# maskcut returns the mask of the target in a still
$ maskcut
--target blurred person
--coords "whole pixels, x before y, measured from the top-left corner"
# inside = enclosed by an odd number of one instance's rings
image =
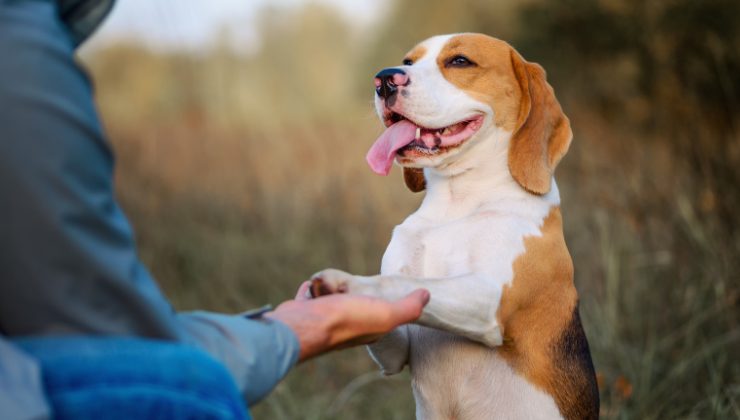
[[[95,109],[90,81],[74,59],[74,49],[96,28],[112,8],[113,0],[0,0],[0,214],[0,418],[101,418],[172,417],[249,418],[247,407],[262,399],[296,363],[337,348],[366,343],[401,324],[415,320],[430,297],[426,290],[418,290],[397,301],[340,295],[308,300],[306,281],[295,298],[276,307],[235,315],[200,312],[178,313],[173,310],[138,257],[131,229],[113,195],[113,156]]]

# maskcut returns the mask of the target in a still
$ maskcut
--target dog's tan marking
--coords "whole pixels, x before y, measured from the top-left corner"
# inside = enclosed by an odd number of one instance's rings
[[[437,57],[437,64],[445,79],[466,92],[474,98],[491,106],[494,111],[496,125],[512,132],[516,129],[520,110],[520,98],[522,93],[510,63],[510,53],[513,49],[507,43],[481,34],[463,34],[452,37],[445,45]],[[473,61],[475,65],[471,67],[459,68],[447,66],[447,61],[458,55],[462,55]]]
[[[509,152],[509,168],[512,175],[527,191],[543,195],[549,191],[552,177],[555,168],[568,149],[572,138],[572,132],[569,120],[564,114],[551,86],[547,83],[545,70],[539,64],[526,62],[517,52],[512,50],[510,60],[522,92],[517,128],[512,137]]]
[[[415,62],[422,58],[426,53],[427,51],[426,47],[425,47],[421,45],[416,45],[412,50],[407,53],[404,59],[405,60],[410,60],[413,62]]]
[[[413,192],[420,192],[426,189],[426,181],[424,177],[423,169],[419,168],[412,168],[404,167],[403,170],[404,181],[408,189]]]
[[[513,132],[509,154],[509,168],[514,179],[527,190],[537,194],[544,194],[549,191],[551,178],[555,168],[568,149],[572,136],[569,122],[555,96],[552,87],[547,83],[545,71],[539,65],[525,61],[510,45],[500,40],[480,34],[463,34],[450,38],[437,57],[437,64],[445,79],[466,92],[474,98],[491,106],[494,111],[494,123],[508,131]],[[459,54],[475,62],[474,66],[460,68],[448,65],[448,61]]]
[[[563,416],[568,419],[596,418],[594,398],[599,399],[593,383],[593,369],[578,315],[577,304],[577,294],[573,281],[573,264],[562,234],[562,220],[559,207],[554,207],[542,224],[542,236],[524,238],[525,252],[513,262],[514,274],[512,285],[505,287],[496,317],[503,328],[504,342],[498,352],[515,370],[530,382],[553,396]]]

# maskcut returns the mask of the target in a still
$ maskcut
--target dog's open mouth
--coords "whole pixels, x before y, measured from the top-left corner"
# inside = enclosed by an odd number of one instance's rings
[[[413,122],[400,114],[392,113],[386,120],[387,129],[376,141],[369,151],[366,157],[368,163],[374,172],[383,175],[387,175],[396,156],[400,156],[408,158],[423,156],[430,156],[441,153],[458,146],[471,137],[481,127],[483,120],[483,115],[476,115],[448,126],[436,128],[423,127]]]

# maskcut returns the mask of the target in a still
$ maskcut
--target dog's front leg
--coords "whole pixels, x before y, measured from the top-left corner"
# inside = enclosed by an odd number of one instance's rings
[[[368,345],[368,350],[372,358],[380,368],[383,375],[387,376],[400,373],[408,362],[409,349],[408,326],[402,325],[384,336],[374,343]]]
[[[328,269],[313,275],[312,280],[312,292],[315,296],[332,293],[346,293],[393,299],[399,299],[417,288],[424,288],[430,291],[431,298],[417,323],[429,327],[436,328],[461,335],[489,346],[496,346],[502,344],[502,334],[496,315],[502,293],[501,286],[495,280],[476,273],[444,278],[417,278],[401,276],[357,276],[338,270]]]

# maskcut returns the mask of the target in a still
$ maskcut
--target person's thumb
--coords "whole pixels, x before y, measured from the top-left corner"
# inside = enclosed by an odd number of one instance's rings
[[[401,324],[412,322],[419,318],[425,305],[426,306],[430,299],[430,292],[425,289],[417,289],[404,297],[394,302],[393,303],[395,321],[400,325]]]

